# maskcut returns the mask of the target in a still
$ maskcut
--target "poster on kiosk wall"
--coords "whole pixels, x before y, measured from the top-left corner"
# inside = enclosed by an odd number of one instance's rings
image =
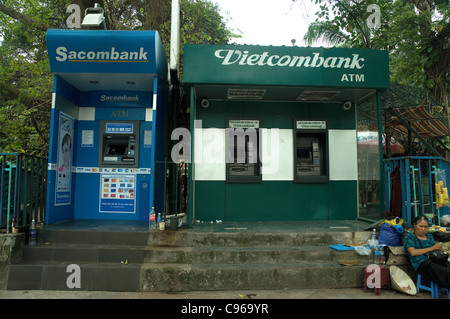
[[[101,173],[101,187],[100,212],[117,213],[135,213],[135,188],[136,174],[119,174],[112,172],[110,173]],[[118,169],[111,169],[111,171],[115,171]],[[102,169],[107,171],[110,169]]]
[[[73,130],[73,119],[61,112],[59,119],[59,136],[57,154],[57,169],[56,188],[55,205],[70,205],[71,199],[71,186],[72,164],[72,152]]]

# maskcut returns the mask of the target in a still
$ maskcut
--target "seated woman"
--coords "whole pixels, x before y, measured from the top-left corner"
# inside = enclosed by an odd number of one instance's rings
[[[414,219],[413,224],[414,233],[408,233],[404,239],[404,249],[407,251],[413,267],[416,271],[425,277],[437,283],[442,288],[450,288],[450,264],[448,261],[446,266],[435,263],[428,259],[428,253],[434,250],[442,250],[442,243],[435,243],[433,236],[427,232],[429,227],[428,219],[424,216],[419,216]]]

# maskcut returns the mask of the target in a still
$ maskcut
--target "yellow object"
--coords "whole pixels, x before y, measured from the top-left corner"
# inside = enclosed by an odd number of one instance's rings
[[[449,199],[448,192],[447,188],[443,188],[443,194],[442,192],[443,198],[443,203],[446,205],[450,204],[449,203]]]
[[[435,184],[436,192],[436,204],[437,208],[450,205],[448,191],[447,187],[444,187],[444,181],[440,180],[442,181],[437,181],[439,182]]]
[[[442,193],[444,186],[442,179],[441,181],[440,181],[436,184],[435,185],[436,189],[436,193]]]
[[[398,222],[397,224],[397,219],[395,218],[391,220],[386,220],[386,219],[379,223],[378,226],[380,226],[384,223],[387,223],[393,226],[398,225],[403,225],[403,221],[404,222],[402,218],[398,218]]]
[[[443,183],[441,184],[442,181],[439,182],[435,184],[436,193],[441,193],[441,185],[443,185]]]

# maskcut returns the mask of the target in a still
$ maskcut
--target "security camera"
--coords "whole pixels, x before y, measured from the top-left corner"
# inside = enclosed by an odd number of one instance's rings
[[[201,106],[204,108],[208,108],[209,106],[209,100],[205,99],[202,99],[201,102]]]
[[[97,26],[101,25],[104,21],[105,18],[104,17],[102,13],[91,13],[86,15],[82,23],[82,26]]]
[[[87,8],[85,11],[85,17],[82,22],[81,26],[86,27],[95,27],[99,26],[103,24],[105,30],[107,29],[106,26],[104,14],[104,10],[100,6],[98,3],[95,3],[94,7]]]
[[[352,102],[350,101],[346,101],[344,104],[343,102],[342,109],[346,111],[350,110],[350,109],[352,106]]]

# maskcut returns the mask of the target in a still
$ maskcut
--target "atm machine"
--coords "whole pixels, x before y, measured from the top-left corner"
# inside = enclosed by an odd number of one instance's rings
[[[318,138],[309,136],[298,136],[297,147],[296,149],[297,153],[297,158],[296,169],[298,175],[307,176],[321,176],[322,158],[321,154],[323,151]]]
[[[53,99],[49,155],[46,220],[46,224],[75,219],[106,219],[147,221],[150,210],[154,206],[157,214],[164,211],[164,165],[156,164],[166,159],[169,153],[168,120],[167,104],[168,96],[167,61],[158,32],[152,31],[71,30],[47,30],[47,44],[51,70],[54,74]]]
[[[100,213],[106,213],[111,212],[135,213],[136,209],[136,198],[137,190],[136,185],[149,183],[149,180],[145,174],[141,176],[137,176],[139,164],[139,131],[139,121],[109,121],[101,120],[99,128],[99,155],[98,162],[101,173],[100,188]],[[144,212],[150,210],[150,206],[145,205],[143,208]],[[140,201],[144,198],[146,194],[141,193],[139,197]]]
[[[324,183],[328,182],[328,164],[327,151],[328,147],[327,142],[327,138],[328,134],[327,129],[327,125],[325,120],[295,120],[294,141],[295,146],[294,155],[294,181],[297,183]]]
[[[99,159],[100,167],[138,167],[139,161],[139,121],[123,122],[118,122],[100,121]]]

